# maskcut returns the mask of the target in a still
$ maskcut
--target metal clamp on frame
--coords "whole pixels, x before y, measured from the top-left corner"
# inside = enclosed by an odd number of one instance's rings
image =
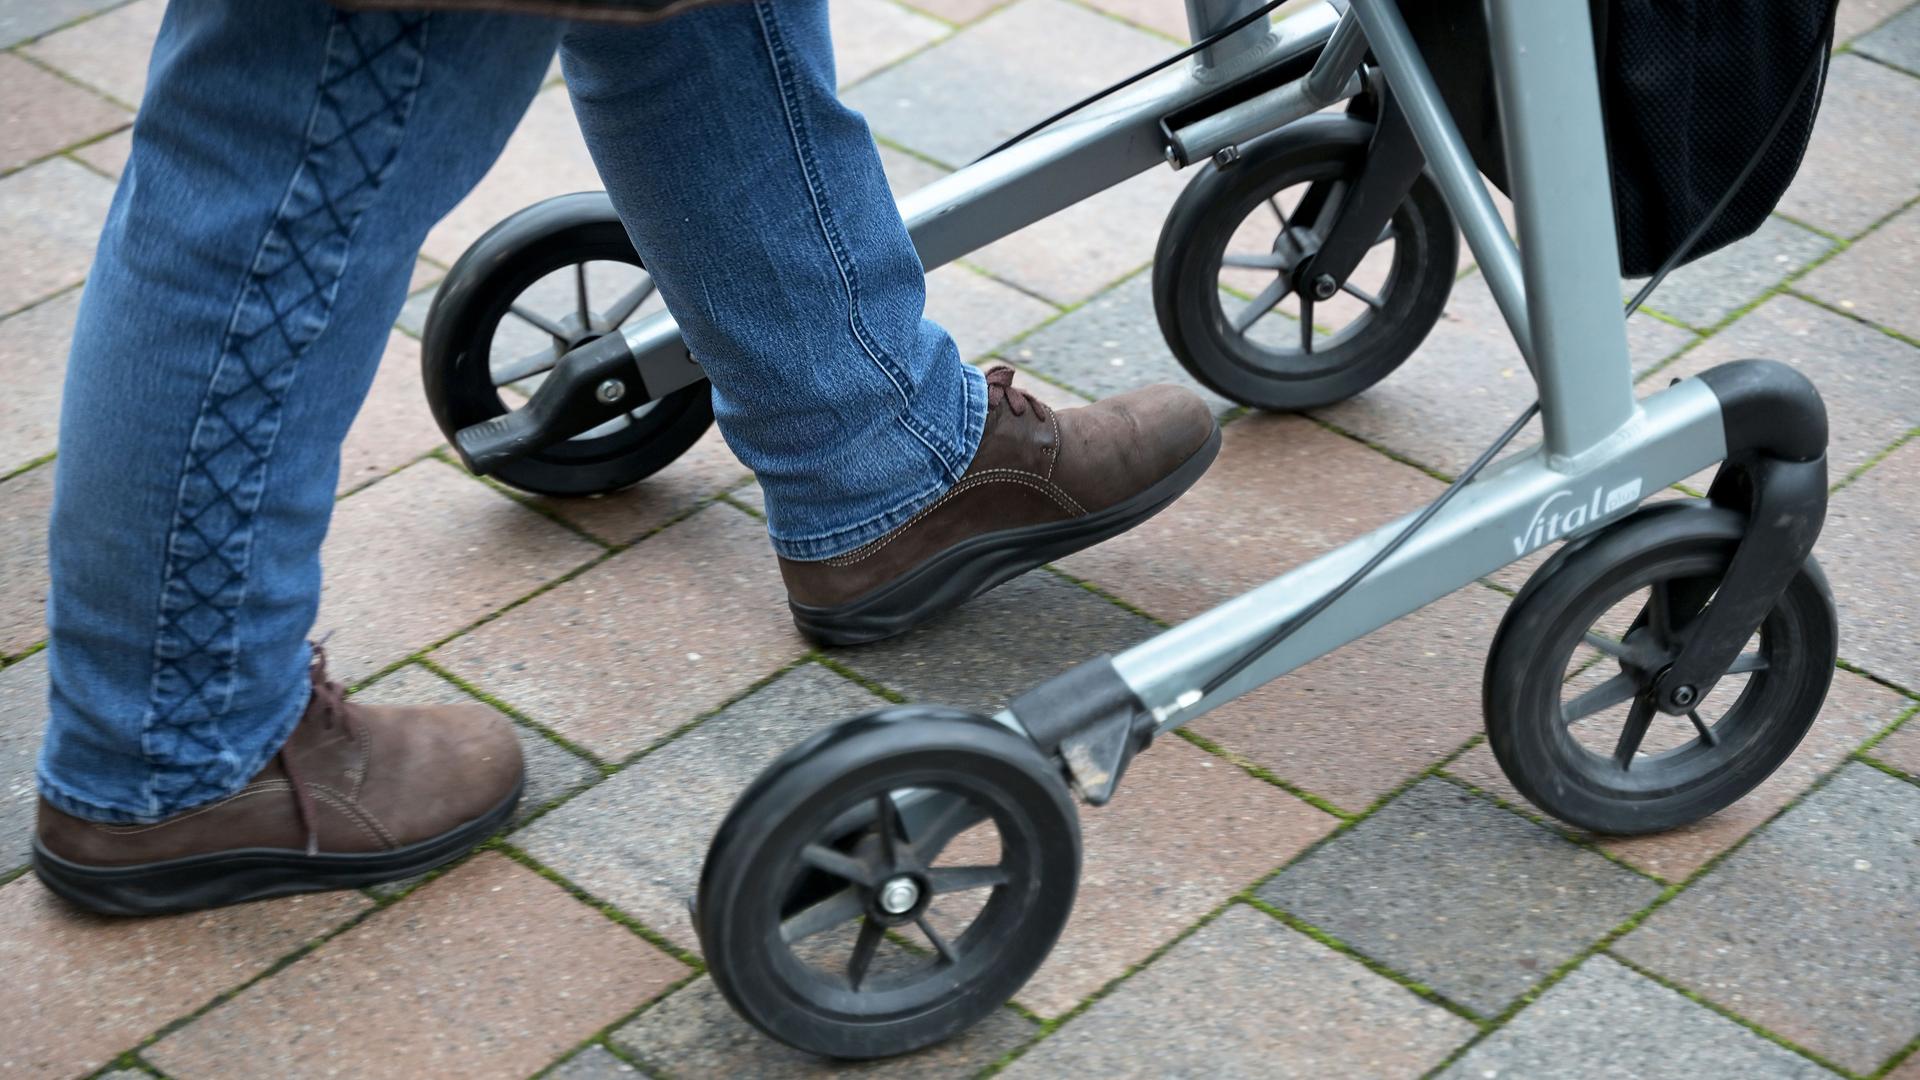
[[[1019,696],[1007,708],[1042,751],[1060,757],[1079,796],[1096,807],[1108,803],[1132,758],[1149,744],[1157,728],[1153,716],[1115,669],[1110,655],[1103,655],[1075,667]]]

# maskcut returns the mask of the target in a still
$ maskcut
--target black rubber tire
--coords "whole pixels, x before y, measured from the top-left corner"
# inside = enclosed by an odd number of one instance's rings
[[[1178,198],[1162,228],[1151,280],[1156,313],[1165,341],[1184,368],[1208,389],[1243,405],[1274,411],[1301,411],[1336,403],[1362,392],[1390,374],[1417,349],[1443,311],[1456,274],[1459,241],[1452,217],[1431,178],[1422,173],[1393,219],[1396,239],[1390,290],[1380,298],[1386,308],[1314,351],[1315,366],[1303,369],[1282,353],[1249,341],[1229,326],[1217,286],[1223,254],[1235,230],[1266,197],[1296,184],[1357,176],[1365,161],[1373,125],[1347,116],[1312,116],[1245,145],[1240,159],[1223,169],[1208,161]]]
[[[528,207],[492,227],[459,258],[438,289],[424,325],[421,360],[423,383],[434,419],[450,442],[458,431],[506,413],[509,407],[493,383],[490,367],[491,342],[500,321],[516,298],[529,286],[555,270],[586,261],[641,262],[604,191],[559,196]],[[522,491],[551,496],[583,496],[614,491],[631,485],[660,470],[690,449],[714,421],[709,384],[703,381],[669,394],[629,428],[594,439],[567,441],[501,466],[491,475]]]
[[[1509,780],[1534,806],[1571,825],[1600,834],[1631,835],[1667,830],[1700,820],[1732,804],[1762,782],[1791,755],[1818,715],[1833,676],[1837,651],[1837,614],[1825,575],[1810,557],[1761,626],[1759,650],[1769,666],[1754,673],[1712,729],[1719,743],[1710,747],[1699,737],[1665,752],[1635,757],[1630,772],[1581,744],[1562,721],[1563,677],[1574,651],[1597,618],[1625,596],[1656,581],[1688,582],[1696,609],[1723,577],[1746,526],[1741,514],[1697,500],[1649,506],[1610,528],[1568,545],[1541,566],[1512,603],[1491,646],[1482,689],[1488,742]],[[1687,723],[1683,718],[1655,715],[1653,722]]]
[[[1058,769],[1026,738],[991,720],[950,710],[910,707],[884,710],[831,727],[782,755],[741,795],[714,837],[702,873],[694,920],[713,982],[739,1014],[768,1035],[802,1051],[833,1058],[869,1059],[911,1052],[953,1037],[1004,1005],[1043,962],[1072,912],[1081,852],[1077,816]],[[852,813],[882,793],[927,787],[958,793],[987,810],[1000,834],[1001,864],[1009,873],[965,932],[953,939],[959,960],[927,967],[926,977],[868,989],[830,980],[797,960],[782,934],[782,920],[825,894],[800,852],[809,845],[840,843]]]

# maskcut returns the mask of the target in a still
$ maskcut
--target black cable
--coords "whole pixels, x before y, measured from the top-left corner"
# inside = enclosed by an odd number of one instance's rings
[[[1265,4],[1218,31],[1152,65],[1102,89],[1059,111],[1010,138],[973,160],[970,164],[976,164],[1002,152],[1066,117],[1206,49],[1266,16],[1286,0],[1271,0]]]

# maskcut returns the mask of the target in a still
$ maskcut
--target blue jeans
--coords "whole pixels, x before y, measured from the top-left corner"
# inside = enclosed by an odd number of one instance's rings
[[[319,0],[172,0],[161,32],[132,149],[82,302],[65,389],[51,533],[51,716],[38,769],[41,793],[60,810],[98,821],[151,822],[237,791],[275,754],[306,707],[308,650],[343,438],[368,389],[424,235],[484,175],[534,95],[556,45],[596,164],[633,239],[708,374],[723,434],[764,486],[774,549],[791,559],[829,558],[886,533],[937,497],[968,467],[985,420],[985,385],[940,327],[923,319],[923,272],[891,198],[865,121],[837,101],[825,0],[720,5],[639,29],[498,15],[340,14]]]

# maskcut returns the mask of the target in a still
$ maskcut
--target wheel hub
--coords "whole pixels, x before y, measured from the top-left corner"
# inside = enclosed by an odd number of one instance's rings
[[[878,905],[884,913],[894,916],[902,916],[913,910],[920,898],[921,891],[918,885],[910,878],[903,875],[894,878],[884,883],[880,889],[877,898]]]

